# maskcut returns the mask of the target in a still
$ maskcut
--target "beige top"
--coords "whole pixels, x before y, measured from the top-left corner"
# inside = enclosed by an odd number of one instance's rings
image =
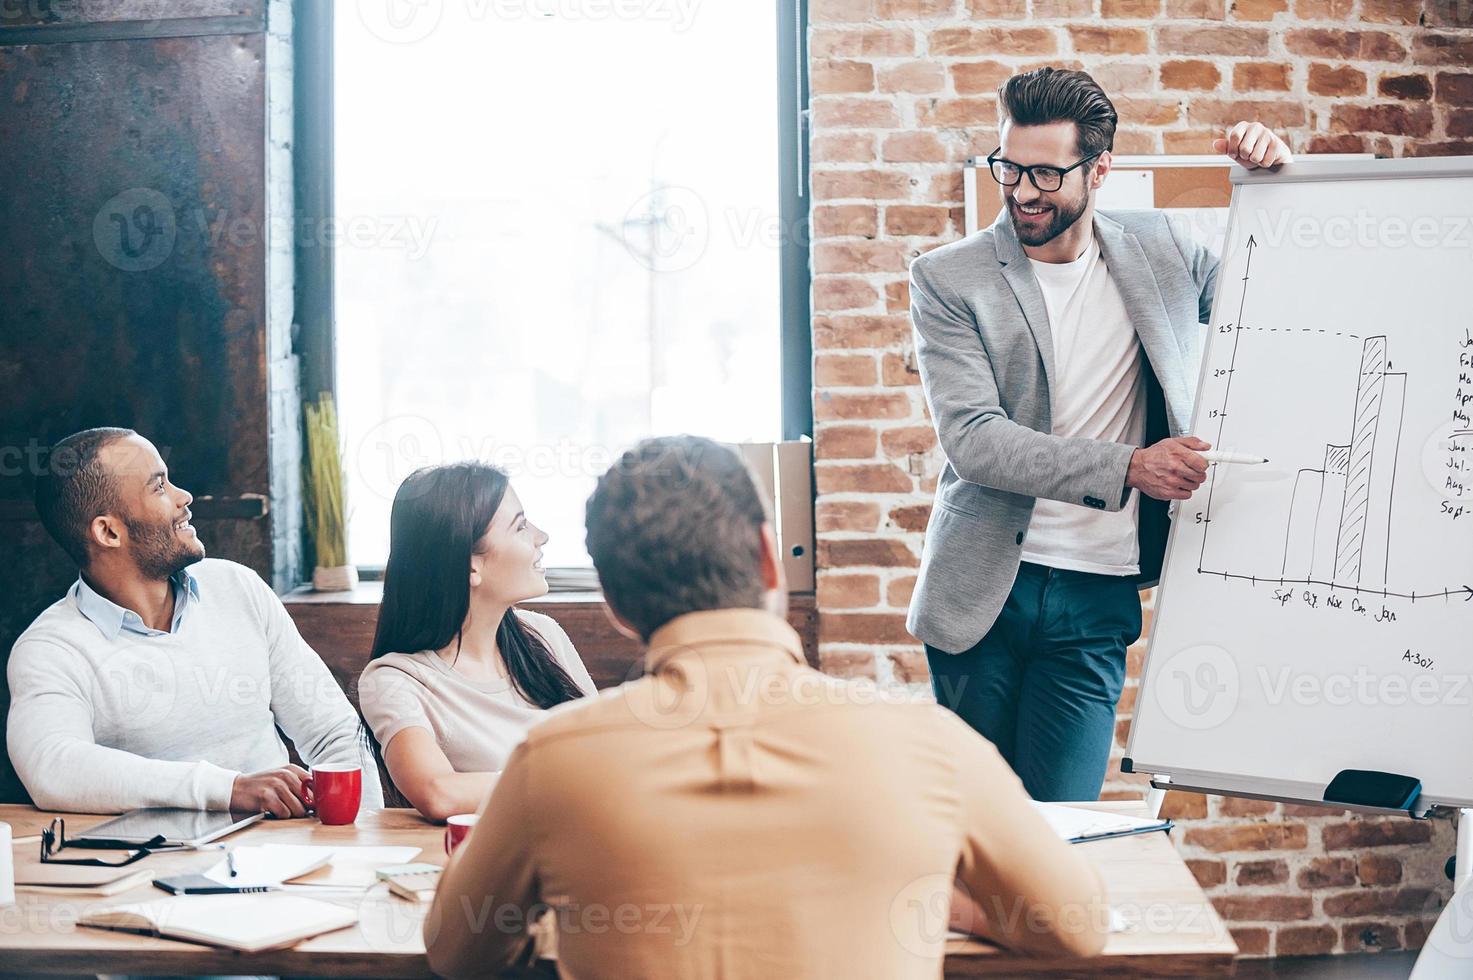
[[[408,727],[428,729],[456,772],[494,772],[503,769],[512,751],[530,727],[545,716],[545,710],[526,701],[506,677],[484,682],[464,676],[431,650],[418,653],[390,653],[370,662],[359,678],[359,703],[364,717],[380,746],[386,749],[393,737]],[[595,687],[569,637],[551,617],[519,609],[516,614],[545,641],[554,656],[579,688],[592,695]]]
[[[805,666],[798,637],[786,621],[752,609],[682,615],[655,633],[645,660],[650,674],[586,701],[557,707],[518,745],[484,809],[481,821],[445,874],[424,931],[433,972],[448,977],[492,976],[527,952],[526,920],[545,901],[557,915],[559,970],[566,977],[939,978],[953,881],[959,882],[990,915],[992,932],[1009,945],[1036,954],[1090,955],[1102,944],[1108,915],[1099,878],[1081,851],[1064,844],[1035,812],[1021,785],[992,746],[952,713],[933,704],[887,701],[873,687],[830,678]]]

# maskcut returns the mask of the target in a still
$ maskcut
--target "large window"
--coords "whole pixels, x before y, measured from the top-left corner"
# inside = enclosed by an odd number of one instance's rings
[[[771,441],[782,437],[782,269],[785,238],[780,206],[779,17],[763,2],[516,0],[349,0],[334,5],[335,309],[336,387],[347,449],[351,555],[358,565],[381,564],[387,555],[389,509],[397,483],[418,465],[477,457],[507,467],[531,518],[549,532],[548,566],[586,566],[581,511],[596,477],[622,449],[645,435],[692,432],[727,441]]]

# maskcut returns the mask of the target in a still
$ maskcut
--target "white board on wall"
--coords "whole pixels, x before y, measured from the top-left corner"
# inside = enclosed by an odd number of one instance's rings
[[[1296,163],[1273,175],[1235,171],[1232,211],[1196,399],[1193,432],[1222,449],[1267,456],[1265,466],[1214,465],[1203,488],[1177,507],[1127,757],[1128,769],[1165,777],[1174,785],[1216,792],[1315,802],[1340,769],[1370,769],[1415,776],[1424,784],[1421,804],[1473,807],[1473,160],[1464,158]]]

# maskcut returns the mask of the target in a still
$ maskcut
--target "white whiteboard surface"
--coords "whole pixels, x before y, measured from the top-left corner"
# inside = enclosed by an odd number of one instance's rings
[[[1168,776],[1175,786],[1316,802],[1341,769],[1379,770],[1418,777],[1423,783],[1421,805],[1473,806],[1473,259],[1473,157],[1290,164],[1271,176],[1235,171],[1233,205],[1195,408],[1193,431],[1217,448],[1267,456],[1265,466],[1215,465],[1201,490],[1177,506],[1127,758],[1132,771]]]

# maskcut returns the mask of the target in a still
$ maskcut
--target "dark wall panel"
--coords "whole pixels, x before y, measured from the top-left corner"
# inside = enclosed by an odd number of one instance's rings
[[[36,449],[74,430],[96,425],[132,426],[159,445],[177,483],[194,493],[229,499],[269,493],[266,317],[265,33],[6,44],[7,18],[0,27],[0,304],[0,661],[36,612],[65,591],[76,571],[35,522],[28,506]],[[213,554],[246,562],[271,577],[270,516],[212,520],[208,503],[199,507],[201,536]],[[93,16],[114,20],[154,16],[260,13],[261,1],[50,3],[71,24]],[[7,759],[0,763],[0,800],[16,794]]]

